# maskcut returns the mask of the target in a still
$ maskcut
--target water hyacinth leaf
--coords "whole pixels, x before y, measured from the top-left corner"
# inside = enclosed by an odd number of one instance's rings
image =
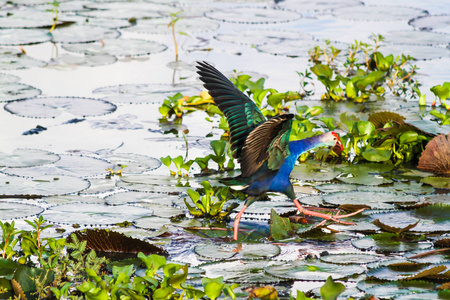
[[[223,276],[223,281],[231,283],[250,283],[254,284],[261,283],[276,283],[286,281],[290,279],[278,278],[267,273],[264,269],[269,266],[283,266],[282,262],[263,260],[236,260],[232,261],[222,262],[200,265],[200,268],[205,271],[205,277],[212,278]]]
[[[131,39],[103,39],[102,42],[87,43],[71,44],[63,45],[63,49],[73,52],[88,54],[105,54],[122,57],[148,55],[162,52],[166,50],[167,46],[154,41]]]
[[[52,58],[47,67],[49,68],[53,68],[61,70],[67,69],[71,69],[75,66],[94,67],[108,65],[115,63],[118,59],[114,56],[106,54],[86,54],[82,56],[78,56],[69,54],[63,54],[53,58]]]
[[[0,152],[0,166],[5,167],[29,167],[36,166],[53,163],[59,160],[60,156],[54,153],[48,151],[37,149],[16,149],[10,154]]]
[[[90,183],[88,180],[69,176],[61,176],[45,175],[29,179],[13,176],[4,177],[0,178],[0,195],[35,195],[40,196],[63,195],[78,192],[89,187]]]
[[[103,39],[110,38],[117,38],[120,36],[120,32],[114,29],[82,25],[75,25],[67,27],[57,27],[52,33],[52,41],[58,43],[73,43],[92,42]]]
[[[63,110],[78,117],[97,116],[111,113],[115,111],[117,106],[107,101],[90,98],[68,97],[43,97],[39,98],[19,101],[8,103],[4,108],[10,113],[25,117],[42,118],[54,118],[60,115]]]
[[[60,155],[60,160],[59,160],[52,164],[23,168],[19,168],[7,167],[3,172],[7,174],[26,177],[37,177],[43,175],[65,176],[86,177],[106,174],[106,170],[114,166],[110,163],[101,159],[86,156],[68,155]]]
[[[86,248],[92,250],[96,251],[96,253],[101,253],[101,255],[107,255],[116,259],[120,257],[122,259],[126,257],[135,257],[140,251],[146,255],[154,254],[163,255],[168,255],[167,251],[159,247],[142,240],[130,237],[128,237],[121,233],[113,231],[109,231],[104,229],[84,229],[86,230],[73,232],[79,241],[87,241]]]
[[[184,33],[184,35],[190,35],[199,33],[203,32],[214,31],[218,29],[219,25],[217,22],[203,18],[194,18],[190,19],[179,19],[176,23],[175,32],[180,34],[180,31]],[[124,31],[144,33],[155,34],[172,34],[171,27],[166,26],[171,20],[167,18],[154,18],[156,19],[140,20],[139,21],[136,26],[131,27],[124,29]]]
[[[375,262],[379,261],[382,257],[378,255],[371,254],[353,253],[345,253],[343,254],[332,254],[320,257],[320,260],[324,262],[338,264],[366,264]]]
[[[272,9],[245,7],[236,7],[238,8],[226,9],[219,9],[208,12],[205,13],[205,16],[218,21],[234,23],[261,24],[272,24],[288,22],[300,19],[301,15],[293,11]]]
[[[0,85],[0,102],[5,102],[24,99],[29,98],[33,98],[41,94],[41,90],[38,89],[29,85],[18,83],[9,83],[11,84]]]
[[[341,283],[337,283],[333,281],[332,276],[328,277],[324,285],[320,288],[320,292],[321,296],[324,300],[334,300],[345,290],[345,286]]]
[[[450,175],[450,136],[446,136],[441,134],[431,140],[427,145],[425,149],[422,153],[419,159],[418,169],[423,171],[430,172],[440,175]]]
[[[38,215],[45,210],[41,207],[36,205],[20,203],[14,202],[0,201],[0,220],[7,220],[12,219],[25,218]],[[10,198],[9,200],[14,200],[14,198]]]
[[[411,19],[415,17],[428,15],[427,11],[416,8],[409,7],[391,6],[365,6],[360,6],[350,7],[346,7],[340,8],[333,10],[332,14],[339,18],[361,21],[391,21],[407,19]]]
[[[11,46],[36,44],[45,42],[50,41],[52,37],[48,30],[38,29],[0,29],[0,45],[4,46],[11,45]]]
[[[152,103],[150,102],[162,103],[164,99],[177,93],[180,93],[184,95],[197,95],[201,90],[195,87],[179,84],[174,85],[158,84],[127,84],[123,85],[110,86],[98,88],[92,91],[95,94],[102,94],[109,95],[103,99],[116,103]]]
[[[336,265],[322,262],[318,260],[300,260],[298,261],[286,262],[282,265],[269,266],[265,268],[265,271],[274,276],[286,279],[295,280],[301,280],[314,281],[325,280],[330,276],[334,279],[339,279],[349,277],[357,274],[361,274],[365,271],[364,267],[357,265]]]
[[[368,236],[352,241],[352,245],[358,249],[365,251],[374,251],[384,253],[413,251],[415,250],[428,249],[432,247],[432,242],[413,242],[398,240],[398,236],[394,234],[388,233],[375,235]]]
[[[73,203],[75,204],[64,204],[51,207],[42,214],[44,219],[48,220],[49,222],[63,224],[78,224],[86,226],[97,225],[113,225],[119,223],[126,222],[124,221],[132,222],[142,217],[153,214],[151,210],[146,208],[129,205],[123,205],[111,206],[103,204]],[[69,213],[72,218],[66,218]]]
[[[281,218],[272,208],[271,212],[270,231],[271,240],[272,238],[274,241],[278,241],[286,239],[290,237],[291,237],[292,233],[293,233],[293,229],[289,219],[287,218]]]

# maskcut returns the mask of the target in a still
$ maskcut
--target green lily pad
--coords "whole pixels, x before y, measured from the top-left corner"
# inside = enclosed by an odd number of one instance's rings
[[[0,220],[6,220],[22,218],[26,218],[38,215],[44,211],[44,208],[36,205],[20,203],[16,202],[0,201]],[[14,200],[12,197],[10,200]]]
[[[33,8],[28,7],[20,10],[18,9],[7,11],[5,9],[5,14],[0,15],[0,28],[33,28],[46,27],[50,28],[53,23],[53,13],[51,12],[37,10]],[[57,23],[58,25],[62,24],[65,17],[63,17],[58,19]]]
[[[60,156],[51,152],[43,150],[37,149],[16,149],[10,154],[0,152],[0,166],[5,167],[14,167],[18,168],[23,167],[30,167],[53,163],[59,160]]]
[[[171,205],[175,199],[178,199],[178,196],[173,196],[165,194],[150,193],[140,192],[129,191],[121,193],[116,193],[105,198],[107,204],[112,205],[124,204],[145,203],[156,204]]]
[[[41,43],[49,41],[53,38],[52,37],[48,30],[38,29],[12,29],[0,29],[0,45],[4,46],[7,45],[28,45]]]
[[[257,201],[247,208],[244,213],[243,218],[247,217],[261,219],[269,219],[270,217],[269,215],[272,208],[279,214],[284,214],[293,212],[298,211],[292,201],[268,201]],[[236,211],[240,211],[244,204],[242,201],[239,206],[234,209]]]
[[[372,269],[367,273],[368,276],[372,276],[377,279],[382,280],[387,280],[391,281],[398,280],[404,280],[410,277],[426,270],[434,268],[439,265],[421,264],[416,264],[409,268],[398,266],[400,267],[390,265],[383,267]],[[449,262],[441,265],[449,267],[450,266]]]
[[[16,82],[20,81],[20,77],[14,75],[2,73],[0,73],[0,85],[4,85],[12,83],[16,83]]]
[[[420,197],[421,203],[434,204],[447,204],[449,199],[449,195],[447,194],[435,194],[433,195],[425,195]]]
[[[316,207],[323,206],[324,203],[322,195],[314,195],[312,196],[307,196],[299,198],[298,199],[301,204],[307,206],[311,206]]]
[[[358,191],[354,192],[331,193],[323,196],[324,202],[330,204],[337,206],[346,204],[359,205],[365,205],[369,206],[373,209],[391,209],[395,207],[393,204],[397,202],[402,203],[412,203],[419,202],[419,198],[415,196],[398,193],[389,193],[371,192]]]
[[[73,25],[68,27],[57,27],[52,33],[52,41],[58,43],[73,43],[92,42],[97,41],[101,39],[112,38],[118,38],[121,33],[114,29],[83,25]]]
[[[308,161],[307,163],[299,164],[301,165],[296,165],[291,173],[291,177],[295,179],[307,181],[331,181],[342,172],[336,170],[332,167],[325,164],[321,164],[315,161]]]
[[[423,249],[428,249],[432,247],[432,242],[405,242],[401,241],[397,242],[394,242],[388,238],[375,240],[372,236],[367,236],[362,238],[352,241],[352,245],[358,249],[365,251],[369,251],[369,250],[383,253],[398,252],[402,252],[418,250]]]
[[[205,276],[209,278],[215,278],[223,275],[224,282],[235,283],[247,283],[256,284],[277,283],[290,280],[291,279],[282,278],[273,276],[265,271],[266,268],[272,266],[283,266],[284,262],[275,261],[273,260],[237,260],[231,261],[213,263],[200,265],[199,268],[205,271]]]
[[[147,229],[148,230],[158,230],[162,228],[163,226],[170,225],[172,221],[168,218],[164,218],[155,216],[146,216],[148,217],[143,217],[136,220],[135,221],[135,226],[139,228]]]
[[[248,45],[253,46],[260,45],[268,43],[276,43],[286,39],[291,40],[312,40],[313,36],[309,34],[296,31],[281,30],[265,29],[247,29],[243,30],[238,30],[231,33],[225,33],[216,35],[214,38],[220,41]]]
[[[43,67],[47,65],[47,63],[43,61],[32,58],[17,50],[8,48],[2,48],[0,51],[0,70],[7,70],[24,69],[34,67]]]
[[[423,185],[422,183],[411,181],[407,182],[395,182],[392,188],[396,190],[396,191],[408,194],[430,194],[434,192],[436,190],[432,187],[427,185]]]
[[[175,207],[164,205],[162,204],[150,203],[142,202],[144,203],[139,203],[139,206],[145,207],[152,210],[153,212],[153,216],[165,218],[173,218],[180,217],[185,215],[184,211]]]
[[[47,197],[43,200],[46,200],[44,201],[50,204],[57,205],[65,204],[77,202],[82,203],[93,203],[104,204],[105,200],[101,198],[93,197],[85,197],[78,195],[68,195],[64,196],[55,196]]]
[[[246,243],[242,244],[223,244],[219,245],[213,244],[207,244],[199,245],[195,246],[194,251],[199,256],[204,259],[217,260],[229,259],[237,255],[239,257],[243,259],[254,259],[271,258],[280,254],[280,249],[278,246],[270,244],[251,244]]]
[[[282,265],[269,266],[264,268],[265,271],[274,276],[292,280],[303,280],[310,281],[325,280],[331,276],[334,280],[354,276],[352,275],[361,274],[365,271],[364,267],[357,265],[338,265],[322,262],[318,260],[299,260],[301,261],[286,262]]]
[[[85,195],[99,194],[102,193],[110,192],[116,189],[116,181],[108,178],[90,178],[90,180],[91,184],[89,188],[81,192],[80,194]]]
[[[441,298],[440,292],[436,291],[427,291],[429,292],[423,291],[425,292],[417,293],[412,293],[410,294],[397,296],[395,299],[398,300],[421,300],[425,299],[430,300],[437,300],[446,299],[442,297]]]
[[[342,167],[337,167],[337,169],[343,173],[336,178],[343,182],[353,184],[372,185],[370,186],[385,184],[393,181],[389,178],[390,174],[389,172],[393,169],[393,165],[374,163],[368,163],[366,164],[350,165]]]
[[[358,186],[353,184],[344,184],[328,183],[330,184],[325,184],[315,185],[315,188],[324,193],[347,192],[352,191],[356,191],[358,188]]]
[[[325,12],[342,7],[353,7],[364,4],[358,0],[343,0],[337,1],[331,0],[317,1],[301,0],[297,0],[294,2],[288,2],[284,1],[277,3],[280,7],[301,12],[307,11],[310,12]]]
[[[175,32],[177,33],[181,32],[190,35],[205,32],[217,30],[219,28],[219,24],[217,22],[203,18],[187,18],[185,19],[181,19],[176,23]],[[124,29],[124,31],[133,32],[153,34],[172,34],[172,29],[168,25],[172,19],[164,18],[153,19],[139,20],[136,26],[131,27]]]
[[[427,31],[435,29],[441,30],[442,29],[447,29],[447,33],[448,32],[450,20],[450,15],[446,15],[442,14],[444,15],[431,15],[415,18],[409,21],[408,24],[420,30],[427,30]]]
[[[60,155],[61,159],[52,164],[25,168],[18,168],[8,167],[2,172],[12,175],[27,177],[37,177],[43,175],[48,175],[59,176],[64,175],[80,177],[86,177],[106,174],[106,169],[111,168],[112,164],[104,160],[85,156],[67,155]]]
[[[443,177],[431,176],[422,179],[421,182],[428,184],[436,188],[445,189],[450,189],[450,178],[448,177]]]
[[[135,56],[148,55],[162,52],[166,50],[168,46],[153,41],[133,39],[103,39],[102,42],[99,41],[91,43],[83,43],[63,45],[63,49],[73,52],[88,54],[104,54],[121,57],[126,56]]]
[[[340,8],[333,10],[332,14],[339,18],[361,21],[388,21],[405,20],[411,19],[415,17],[428,15],[427,11],[416,8],[409,7],[393,6],[367,6],[356,6],[346,7]]]
[[[162,4],[146,2],[134,2],[121,1],[117,2],[110,2],[96,3],[92,2],[84,7],[90,9],[90,11],[83,12],[79,12],[80,15],[91,17],[97,17],[113,19],[128,19],[133,18],[137,19],[148,18],[159,18],[162,16],[169,16],[170,13],[176,13],[179,9],[173,6]]]
[[[87,226],[100,225],[98,226],[113,225],[119,223],[126,222],[124,221],[132,222],[138,219],[152,214],[152,210],[143,207],[128,205],[111,206],[103,204],[87,203],[76,203],[70,204],[57,205],[49,208],[42,214],[43,218],[53,223],[74,225],[72,224],[78,224]],[[70,218],[66,217],[70,214]]]
[[[62,70],[67,69],[71,69],[75,66],[93,67],[100,66],[109,65],[114,63],[118,60],[115,56],[104,54],[86,54],[82,56],[77,56],[69,54],[62,54],[55,58],[52,58],[47,67],[48,68],[52,68]]]
[[[41,94],[41,90],[38,89],[29,85],[18,83],[9,83],[11,84],[0,85],[0,102],[5,102],[24,99],[29,98],[33,98]]]
[[[172,194],[177,194],[186,193],[188,189],[200,187],[199,182],[193,181],[191,182],[183,180],[179,178],[168,176],[160,176],[145,174],[138,174],[136,175],[125,175],[121,177],[121,181],[117,182],[117,186],[128,189],[132,191],[145,192],[159,193]]]
[[[382,256],[370,254],[354,253],[345,253],[343,254],[332,254],[320,257],[320,260],[327,263],[341,264],[345,265],[350,264],[366,264],[376,262],[380,260]]]
[[[158,159],[144,155],[137,154],[131,153],[115,153],[111,154],[108,154],[104,156],[106,160],[110,161],[110,162],[115,164],[118,168],[125,165],[127,166],[123,170],[123,174],[132,174],[141,173],[154,170],[161,166],[161,161]]]
[[[379,49],[384,53],[391,53],[395,55],[401,55],[399,54],[409,55],[418,60],[424,60],[435,59],[445,57],[450,57],[450,49],[438,47],[422,45],[409,45],[406,47],[403,45],[384,45]]]
[[[420,295],[420,293],[427,292],[432,289],[434,289],[436,284],[428,282],[422,281],[397,281],[393,282],[389,282],[375,285],[364,290],[368,294],[376,295],[379,298],[386,299],[390,299],[394,297],[398,299],[399,296],[411,294],[416,294]],[[422,299],[431,299],[429,298],[419,298]]]
[[[104,87],[93,90],[93,94],[104,94],[109,95],[103,99],[116,103],[152,103],[150,102],[162,103],[164,99],[177,93],[180,93],[184,95],[195,95],[200,93],[200,89],[191,86],[183,85],[148,84],[129,84],[125,85],[120,85]]]
[[[6,104],[4,109],[13,114],[25,117],[44,118],[54,118],[60,115],[62,111],[64,111],[79,117],[93,116],[97,116],[111,113],[115,111],[117,107],[115,105],[103,100],[89,98],[69,97],[45,97],[13,102]]]
[[[13,197],[15,195],[36,195],[40,196],[63,195],[78,192],[89,187],[90,184],[88,180],[69,176],[63,176],[45,175],[29,179],[13,176],[4,177],[0,178],[0,195],[9,195]]]
[[[286,10],[279,9],[275,9],[250,7],[234,7],[236,8],[222,9],[218,9],[205,13],[206,17],[219,21],[225,22],[247,24],[272,24],[288,22],[297,20],[301,18],[301,15],[295,12]]]
[[[392,31],[382,36],[386,37],[385,38],[384,42],[398,44],[408,44],[431,45],[447,45],[450,41],[450,35],[443,33],[427,31]]]
[[[308,50],[314,48],[317,44],[317,42],[313,40],[300,40],[290,39],[284,40],[282,39],[278,41],[272,41],[272,42],[256,46],[256,49],[259,51],[275,55],[282,55],[292,57],[304,57],[308,56]]]

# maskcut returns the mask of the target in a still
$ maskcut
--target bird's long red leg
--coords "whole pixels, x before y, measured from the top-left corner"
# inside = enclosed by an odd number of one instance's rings
[[[246,203],[236,216],[235,218],[234,225],[234,240],[238,240],[239,223],[242,215],[248,206]]]
[[[307,210],[301,206],[301,205],[297,199],[292,200],[301,214],[302,212],[304,215],[308,215],[317,217],[322,218],[326,220],[331,220],[336,222],[339,223],[347,225],[354,225],[354,223],[349,222],[345,222],[337,219],[349,217],[357,214],[365,210],[365,208],[345,215],[339,215],[337,214],[333,216],[333,215],[326,214],[312,211],[311,210]]]

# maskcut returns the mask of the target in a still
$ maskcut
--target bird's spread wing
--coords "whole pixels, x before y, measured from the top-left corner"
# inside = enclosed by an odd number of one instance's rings
[[[278,170],[284,162],[285,158],[290,155],[289,146],[289,138],[292,126],[292,122],[293,114],[285,114],[273,118],[261,124],[252,131],[248,136],[242,149],[241,158],[241,163],[242,177],[248,177],[254,174],[266,161],[269,170]]]
[[[252,100],[248,98],[245,94],[235,87],[233,83],[214,67],[205,62],[198,62],[197,68],[197,72],[200,76],[200,80],[204,81],[204,86],[212,97],[219,108],[224,114],[228,121],[230,130],[231,144],[231,148],[234,157],[241,161],[241,151],[246,139],[250,132],[260,124],[265,121],[265,118]]]

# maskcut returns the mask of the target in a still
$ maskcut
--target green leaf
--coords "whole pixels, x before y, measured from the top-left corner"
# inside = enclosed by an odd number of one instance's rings
[[[20,286],[22,290],[27,296],[28,299],[31,294],[36,293],[37,289],[36,282],[39,282],[45,286],[49,285],[50,283],[54,281],[54,272],[50,270],[46,270],[37,268],[33,268],[22,265],[17,268],[13,278]]]
[[[363,136],[368,135],[370,135],[375,129],[375,127],[373,123],[369,121],[358,121],[355,125],[354,123],[353,132],[358,133]]]
[[[163,164],[169,168],[170,168],[171,162],[172,164],[172,160],[170,156],[166,156],[168,157],[161,157],[160,159]]]
[[[365,76],[361,79],[356,81],[355,84],[355,85],[360,91],[364,91],[368,85],[369,85],[373,86],[376,82],[380,81],[384,78],[386,73],[382,71],[374,71]]]
[[[347,98],[352,99],[356,98],[357,96],[357,92],[353,82],[352,81],[348,81],[346,85],[346,94]]]
[[[374,147],[367,146],[363,152],[362,151],[362,155],[366,160],[374,162],[378,162],[387,161],[391,158],[392,154],[392,151],[390,150],[374,148]]]
[[[290,237],[292,232],[292,227],[290,222],[288,218],[281,218],[272,208],[271,213],[270,232],[271,238],[275,241],[282,240]]]
[[[223,140],[213,140],[215,141],[211,141],[210,144],[216,156],[222,156],[224,153],[226,146],[226,142]]]
[[[205,294],[212,300],[214,300],[219,297],[225,285],[223,282],[223,277],[220,277],[216,278],[212,278],[214,279],[206,278],[202,278],[202,286],[203,284]]]
[[[447,82],[442,85],[443,86],[439,85],[433,86],[433,87],[429,89],[440,99],[443,100],[445,100],[450,97],[450,90],[449,83]]]
[[[180,170],[183,163],[183,158],[180,154],[180,156],[173,158],[172,160],[174,163],[178,171],[179,170]]]
[[[154,300],[161,300],[168,299],[170,295],[174,292],[174,288],[170,286],[168,287],[156,289],[151,298]]]
[[[401,134],[399,139],[400,143],[401,144],[417,142],[418,140],[418,133],[414,131],[408,131]]]
[[[323,300],[336,300],[339,295],[345,290],[345,286],[341,283],[335,283],[332,278],[333,277],[329,276],[326,281],[326,282],[320,289],[320,293]]]
[[[188,273],[188,265],[184,265],[181,269],[183,270],[183,273],[181,274],[175,274],[171,276],[168,280],[168,283],[172,286],[177,289],[182,289],[182,288],[181,284],[185,283]]]
[[[156,270],[157,270],[166,264],[166,258],[163,256],[158,255],[154,254],[147,256],[141,252],[138,253],[138,258],[139,258],[143,261],[151,275],[155,274]]]
[[[329,79],[331,79],[333,72],[331,68],[327,65],[319,64],[317,64],[310,68],[313,73],[319,77],[319,76],[323,76]]]

